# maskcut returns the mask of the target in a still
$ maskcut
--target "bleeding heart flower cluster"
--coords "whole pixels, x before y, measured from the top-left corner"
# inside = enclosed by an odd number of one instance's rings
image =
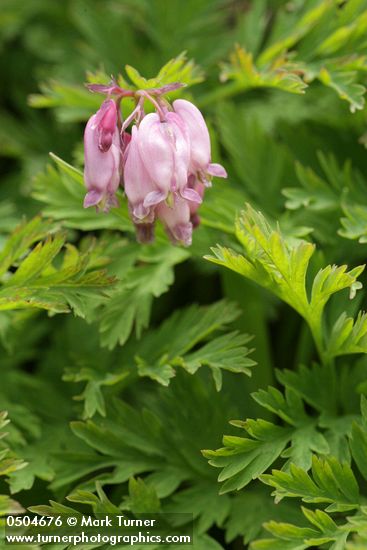
[[[85,163],[84,178],[88,190],[84,202],[84,207],[94,206],[106,212],[112,207],[118,206],[116,195],[119,185],[123,186],[128,202],[130,215],[137,231],[137,237],[140,242],[151,242],[154,237],[154,226],[157,219],[161,220],[172,242],[189,246],[192,241],[192,231],[200,222],[197,211],[203,199],[205,188],[211,185],[212,176],[227,177],[226,171],[221,165],[211,163],[211,150],[209,134],[205,121],[200,111],[189,100],[177,99],[171,104],[163,97],[165,93],[180,88],[181,84],[172,84],[161,88],[131,92],[112,83],[108,86],[89,84],[90,91],[105,93],[109,97],[102,104],[98,112],[89,119],[84,133]],[[135,97],[136,107],[124,122],[121,117],[120,102],[125,97]],[[146,99],[153,104],[155,112],[145,115],[144,106]],[[131,134],[126,131],[132,123]]]

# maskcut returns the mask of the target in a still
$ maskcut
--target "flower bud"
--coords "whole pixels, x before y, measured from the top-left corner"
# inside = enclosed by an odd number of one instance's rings
[[[111,106],[111,99],[104,103],[99,111],[88,120],[84,135],[84,144],[85,158],[84,179],[88,192],[83,203],[85,208],[92,206],[102,207],[104,211],[108,211],[112,206],[118,206],[118,202],[115,196],[117,190],[120,182],[121,160],[119,131],[116,125],[113,128],[114,111],[116,115],[116,108]]]
[[[211,150],[209,133],[204,119],[199,109],[190,102],[182,99],[178,99],[173,102],[174,111],[178,114],[185,123],[188,130],[191,147],[190,148],[190,172],[199,174],[202,181],[208,185],[210,184],[210,176],[227,177],[225,169],[219,164],[215,164],[211,163]]]
[[[95,116],[95,123],[96,129],[99,135],[99,140],[98,144],[101,151],[106,152],[111,147],[113,136],[117,126],[117,112],[116,103],[112,100],[105,100],[98,111]]]

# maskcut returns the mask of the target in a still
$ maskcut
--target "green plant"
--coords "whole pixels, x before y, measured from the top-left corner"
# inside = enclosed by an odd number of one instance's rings
[[[367,362],[367,331],[365,273],[367,228],[365,96],[367,0],[250,0],[103,0],[31,1],[3,0],[0,20],[3,79],[1,86],[0,128],[2,183],[0,189],[0,411],[0,429],[3,435],[0,452],[0,516],[28,510],[40,515],[160,512],[193,513],[195,550],[241,549],[298,550],[309,548],[359,550],[367,547]],[[155,244],[138,244],[122,188],[118,192],[119,206],[106,215],[82,207],[84,195],[82,126],[101,105],[101,96],[89,92],[82,82],[108,84],[111,73],[121,87],[133,92],[180,82],[187,85],[169,92],[168,100],[188,99],[201,109],[210,129],[213,161],[224,164],[229,180],[214,180],[200,208],[201,221],[188,248],[174,247],[158,224]],[[122,101],[122,117],[130,115],[135,102],[128,98]]]

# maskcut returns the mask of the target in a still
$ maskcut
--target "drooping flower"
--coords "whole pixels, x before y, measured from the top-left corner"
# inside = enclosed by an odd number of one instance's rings
[[[152,193],[147,197],[145,202],[146,206],[152,206],[166,199],[170,192],[177,192],[184,198],[201,202],[200,196],[187,187],[190,156],[190,143],[187,129],[183,120],[175,113],[166,111],[163,121],[157,113],[151,113],[144,117],[139,126],[139,149],[141,158],[147,171],[161,193]]]
[[[111,146],[114,134],[117,127],[117,112],[116,103],[111,99],[103,102],[99,110],[95,116],[95,125],[97,129],[99,137],[99,143],[98,141],[99,149],[103,152],[108,151]]]
[[[200,224],[198,209],[204,197],[205,187],[211,185],[212,176],[227,177],[226,171],[222,166],[211,162],[211,147],[209,133],[202,114],[193,104],[185,100],[176,100],[172,107],[162,95],[181,86],[178,82],[161,87],[135,91],[122,89],[114,80],[107,85],[91,84],[87,87],[92,91],[109,95],[98,111],[88,122],[85,132],[85,180],[88,190],[84,203],[85,208],[93,205],[106,211],[117,204],[115,194],[122,180],[127,199],[130,216],[135,226],[138,241],[143,243],[153,241],[156,220],[161,220],[172,242],[188,246],[192,243],[192,230]],[[135,107],[123,121],[119,108],[120,102],[126,97],[135,98]],[[147,100],[154,106],[155,112],[146,115],[144,106]],[[132,125],[131,135],[127,130]]]
[[[151,223],[154,219],[154,210],[153,205],[165,199],[165,196],[153,181],[141,158],[139,148],[139,137],[141,129],[133,126],[131,140],[127,147],[125,155],[126,157],[124,169],[124,187],[126,195],[128,199],[129,207],[133,220],[134,224],[145,223],[143,224]]]
[[[115,195],[120,183],[121,171],[121,159],[120,136],[117,124],[117,116],[116,105],[113,100],[106,100],[102,105],[98,112],[89,119],[84,134],[84,146],[85,158],[84,179],[88,191],[84,200],[84,208],[95,206],[102,209],[106,212],[113,206],[118,206],[118,202]]]
[[[190,220],[190,208],[187,201],[176,194],[174,196],[174,201],[172,206],[168,206],[166,202],[161,202],[156,209],[157,215],[164,225],[167,233],[171,240],[175,244],[181,244],[185,246],[190,246],[192,242],[192,234],[193,226]]]
[[[180,116],[185,123],[188,130],[191,147],[190,148],[190,172],[198,175],[205,185],[210,185],[211,176],[227,178],[227,174],[224,168],[219,164],[211,163],[211,149],[209,132],[204,119],[199,109],[189,101],[181,99],[173,101],[174,111]]]

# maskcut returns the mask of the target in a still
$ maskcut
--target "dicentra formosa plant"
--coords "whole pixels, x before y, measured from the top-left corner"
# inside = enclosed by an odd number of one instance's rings
[[[84,178],[88,190],[84,202],[84,207],[94,206],[106,212],[118,204],[115,193],[122,184],[128,201],[130,215],[136,228],[138,241],[149,242],[154,238],[154,227],[156,219],[160,219],[172,241],[187,246],[191,244],[193,229],[200,221],[197,211],[203,199],[205,187],[210,186],[212,176],[227,177],[226,171],[221,165],[211,163],[211,150],[209,132],[201,112],[189,100],[177,99],[171,105],[163,95],[181,87],[180,82],[154,89],[133,91],[123,89],[113,82],[109,85],[89,84],[88,88],[92,91],[108,94],[97,113],[88,120],[84,134],[85,162]],[[123,97],[134,97],[136,106],[126,120],[122,120],[120,105]],[[147,99],[154,107],[155,112],[146,114],[143,106]],[[126,131],[132,122],[131,134]]]

